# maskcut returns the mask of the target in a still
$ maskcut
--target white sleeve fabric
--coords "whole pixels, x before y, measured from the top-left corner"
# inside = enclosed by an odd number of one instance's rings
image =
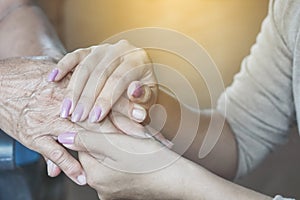
[[[261,31],[257,38],[256,44],[252,47],[250,55],[243,60],[240,72],[235,76],[233,84],[221,95],[217,109],[221,113],[225,116],[236,137],[239,158],[236,178],[240,177],[248,173],[253,169],[278,145],[285,143],[288,138],[288,134],[290,126],[295,120],[295,112],[292,89],[293,54],[282,35],[275,20],[274,10],[275,2],[271,1],[268,15],[263,23]]]
[[[285,198],[279,195],[275,196],[273,200],[294,200],[296,199],[286,198]]]

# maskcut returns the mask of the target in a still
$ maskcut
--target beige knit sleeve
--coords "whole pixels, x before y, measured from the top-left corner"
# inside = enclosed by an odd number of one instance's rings
[[[286,142],[290,126],[294,121],[295,116],[292,89],[293,55],[286,43],[274,19],[276,14],[273,9],[275,3],[271,1],[268,15],[264,21],[260,33],[257,38],[256,44],[252,47],[250,55],[243,60],[241,67],[241,71],[236,75],[232,84],[220,97],[217,110],[225,116],[235,135],[238,145],[239,156],[238,169],[236,177],[243,176],[253,169],[278,145]],[[226,108],[222,105],[226,105]]]

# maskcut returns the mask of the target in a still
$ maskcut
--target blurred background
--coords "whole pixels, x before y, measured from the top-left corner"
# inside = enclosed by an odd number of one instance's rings
[[[234,74],[238,72],[242,59],[248,55],[258,33],[262,22],[267,13],[268,0],[153,0],[59,0],[37,0],[52,22],[65,46],[68,51],[97,44],[113,35],[129,29],[147,27],[160,27],[173,29],[193,38],[206,49],[218,67],[226,87],[232,82]],[[296,134],[292,134],[290,143],[280,148],[275,152],[253,173],[237,182],[243,185],[271,195],[278,193],[289,196],[300,197],[300,192],[297,188],[300,182],[296,169],[300,169],[300,162],[294,162],[300,157],[295,153],[300,151],[300,143]],[[78,187],[68,182],[68,199],[97,199],[94,191],[86,187]],[[198,97],[202,108],[210,107],[210,101],[205,84],[200,79],[198,84],[194,83],[201,93]],[[167,61],[170,66],[178,64],[172,60]],[[160,60],[159,55],[153,54],[153,60]]]

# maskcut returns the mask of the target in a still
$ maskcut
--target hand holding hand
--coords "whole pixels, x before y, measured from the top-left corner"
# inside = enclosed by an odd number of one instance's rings
[[[88,184],[92,187],[97,190],[100,199],[106,200],[111,199],[178,199],[176,188],[181,186],[175,184],[180,182],[180,173],[178,173],[178,165],[174,164],[181,157],[159,143],[151,139],[140,139],[114,133],[100,134],[92,132],[81,131],[73,135],[74,139],[72,144],[65,144],[68,148],[79,151],[79,159],[87,175]],[[59,137],[59,141],[64,144],[63,137],[69,137],[62,133]]]
[[[49,81],[59,81],[71,71],[75,70],[68,86],[68,91],[62,105],[61,117],[65,118],[72,114],[71,120],[74,122],[83,121],[88,117],[90,122],[99,122],[105,118],[112,108],[137,122],[141,122],[146,118],[146,113],[145,109],[149,108],[156,100],[157,91],[156,80],[150,60],[143,49],[137,48],[125,41],[124,39],[115,44],[104,44],[83,49],[79,49],[66,55],[58,64],[49,76]],[[126,108],[118,106],[113,107],[116,102],[120,100],[120,97],[124,99],[121,105],[127,104]]]

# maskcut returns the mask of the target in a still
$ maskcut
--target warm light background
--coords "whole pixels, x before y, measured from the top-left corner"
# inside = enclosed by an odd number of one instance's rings
[[[205,48],[218,66],[223,78],[225,85],[229,85],[232,81],[233,75],[238,72],[242,58],[248,54],[251,46],[255,41],[256,36],[260,29],[261,23],[267,12],[268,0],[87,0],[53,0],[49,1],[45,0],[40,0],[42,7],[46,10],[56,27],[63,42],[68,50],[72,50],[81,47],[86,47],[100,42],[117,33],[130,29],[144,27],[160,27],[173,29],[183,33],[193,38]],[[210,107],[210,98],[205,84],[200,77],[195,77],[194,71],[184,71],[189,68],[186,64],[175,59],[155,54],[151,54],[152,58],[157,62],[163,62],[175,68],[183,71],[191,81],[196,90],[200,91],[198,95],[201,107]],[[164,79],[169,78],[163,75]]]
[[[99,43],[114,34],[130,29],[151,26],[169,28],[179,31],[193,38],[205,47],[212,57],[218,66],[226,85],[228,85],[232,82],[233,76],[239,69],[241,61],[245,56],[249,54],[250,48],[255,41],[256,36],[260,29],[261,22],[267,14],[268,0],[37,0],[48,15],[55,26],[64,44],[69,51],[79,47],[85,47],[90,45]],[[280,194],[293,197],[300,197],[299,187],[300,183],[299,172],[300,165],[299,158],[300,144],[299,137],[295,135],[288,144],[280,149],[269,157],[259,168],[239,182],[246,186],[271,195]],[[78,187],[69,183],[69,199],[97,199],[96,194],[82,187]],[[201,106],[208,107],[210,103],[204,83],[200,81],[198,86],[200,91],[199,96]],[[175,67],[183,63],[171,60],[167,57],[163,58],[154,54],[156,61],[166,59]],[[192,73],[187,72],[191,78],[194,78]],[[92,194],[95,198],[87,198]]]

